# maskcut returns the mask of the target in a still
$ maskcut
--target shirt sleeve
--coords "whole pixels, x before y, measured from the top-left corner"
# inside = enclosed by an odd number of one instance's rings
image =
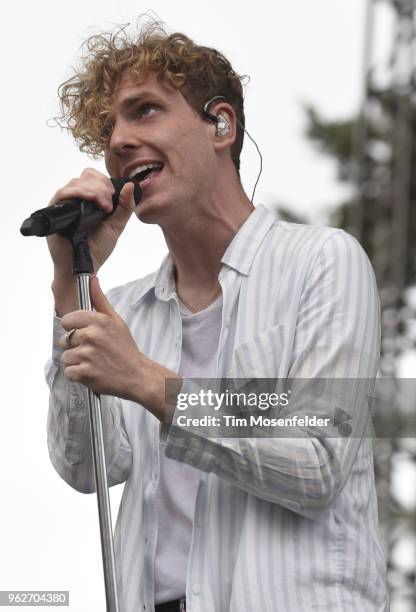
[[[47,362],[45,370],[46,380],[50,390],[49,410],[47,425],[47,435],[49,455],[52,463],[61,477],[76,490],[85,493],[95,492],[95,481],[93,468],[88,407],[88,395],[86,387],[78,383],[69,382],[64,375],[60,360],[63,351],[58,344],[59,339],[65,331],[61,326],[59,317],[55,317],[53,324],[53,345],[52,358]],[[124,482],[130,473],[132,462],[132,452],[124,424],[121,407],[121,402],[117,397],[101,396],[101,402],[103,429],[108,482],[110,486]]]
[[[336,414],[341,415],[340,424],[347,418],[355,429],[352,435],[345,436],[345,430],[334,427],[334,435],[321,435],[306,428],[300,435],[289,437],[258,436],[231,438],[219,438],[195,434],[193,430],[172,425],[167,430],[166,455],[207,472],[212,472],[255,496],[276,503],[307,517],[314,518],[331,506],[345,484],[360,446],[367,452],[371,452],[371,441],[367,438],[369,429],[368,412],[364,400],[370,395],[378,367],[380,334],[378,293],[371,264],[358,242],[340,229],[326,239],[310,263],[297,309],[297,313],[287,379],[303,381],[335,379],[329,394],[320,399],[321,410],[332,418],[332,424],[337,425]],[[299,416],[314,412],[310,405],[298,401],[293,411]],[[184,381],[182,392],[191,392],[192,381]],[[357,397],[357,387],[361,390]]]

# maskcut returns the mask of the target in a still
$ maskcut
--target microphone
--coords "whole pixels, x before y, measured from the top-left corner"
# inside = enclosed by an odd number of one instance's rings
[[[91,228],[96,225],[109,216],[115,211],[118,205],[120,192],[125,184],[129,182],[134,182],[134,199],[136,206],[140,201],[142,192],[139,184],[131,178],[123,177],[124,178],[110,179],[115,189],[115,192],[112,197],[113,203],[113,210],[110,212],[106,212],[101,209],[92,201],[75,198],[63,201],[51,206],[33,212],[22,224],[20,230],[21,234],[25,236],[36,236],[41,237],[50,235],[54,233],[58,233],[64,236],[67,234],[72,235],[79,232],[86,232]]]

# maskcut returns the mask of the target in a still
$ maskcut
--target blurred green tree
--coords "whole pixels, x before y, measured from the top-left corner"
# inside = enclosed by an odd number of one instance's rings
[[[365,105],[359,116],[333,121],[325,119],[314,107],[305,106],[307,121],[306,136],[321,153],[336,161],[338,178],[343,183],[351,186],[351,197],[331,208],[327,220],[329,225],[340,227],[353,234],[360,241],[375,269],[382,307],[382,338],[381,375],[401,376],[396,367],[403,352],[416,348],[416,305],[411,298],[411,290],[416,284],[416,173],[412,171],[416,166],[416,94],[411,90],[369,88]],[[378,438],[375,442],[375,467],[381,526],[386,543],[389,572],[389,583],[393,593],[401,591],[411,606],[416,603],[415,584],[415,568],[407,570],[397,568],[395,553],[402,539],[407,540],[416,530],[416,509],[404,508],[391,489],[392,467],[396,458],[405,455],[415,466],[416,454],[415,412],[406,410],[397,401],[372,415]],[[287,209],[277,206],[277,214],[286,221],[308,222],[289,213]]]
[[[310,106],[305,107],[307,118],[306,135],[322,153],[336,160],[339,180],[352,186],[352,196],[349,200],[339,203],[329,215],[328,224],[343,228],[356,235],[373,263],[380,288],[398,283],[398,279],[392,278],[394,271],[394,254],[399,247],[402,256],[403,280],[400,287],[400,295],[406,288],[416,285],[416,173],[410,172],[416,165],[416,99],[406,92],[401,94],[392,90],[371,89],[368,96],[366,117],[359,116],[337,121],[329,121],[322,117],[317,110]],[[401,205],[404,210],[400,211],[405,217],[405,227],[401,228],[403,235],[396,237],[394,230],[395,214]],[[403,124],[407,132],[402,140],[399,131]],[[401,240],[399,245],[393,243],[393,238]],[[360,221],[358,227],[353,223],[357,217]],[[385,252],[380,262],[380,248]],[[402,197],[406,200],[403,206]]]

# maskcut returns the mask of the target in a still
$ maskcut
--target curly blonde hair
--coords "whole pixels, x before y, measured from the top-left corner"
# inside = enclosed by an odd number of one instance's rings
[[[244,115],[242,82],[245,77],[240,77],[233,69],[229,61],[216,49],[197,45],[188,37],[181,33],[168,34],[161,23],[153,22],[144,26],[136,36],[130,36],[123,26],[114,33],[102,33],[91,36],[83,44],[84,51],[80,66],[74,70],[73,76],[61,84],[58,89],[61,114],[54,118],[58,124],[70,132],[81,150],[96,158],[102,156],[112,131],[112,98],[115,85],[123,72],[127,69],[138,82],[151,71],[157,72],[160,78],[180,91],[191,107],[202,116],[204,104],[215,96],[223,96],[234,108],[238,121],[237,136],[231,150],[232,159],[239,174],[240,156],[243,143],[245,119]]]

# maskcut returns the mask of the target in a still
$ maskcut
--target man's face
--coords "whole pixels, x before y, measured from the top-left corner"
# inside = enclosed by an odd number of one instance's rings
[[[137,216],[143,221],[157,223],[181,211],[186,214],[195,213],[198,202],[206,199],[215,171],[215,154],[212,137],[213,127],[192,109],[180,92],[157,78],[154,72],[138,84],[132,80],[129,72],[124,72],[114,91],[113,122],[114,128],[105,153],[106,167],[111,177],[132,176],[142,171],[139,177],[142,190],[142,199],[136,210]]]

